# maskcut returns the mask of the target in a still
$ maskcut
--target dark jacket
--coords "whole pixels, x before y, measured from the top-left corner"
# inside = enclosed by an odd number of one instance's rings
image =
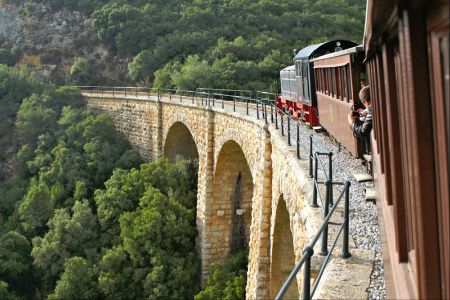
[[[351,128],[353,131],[354,136],[357,138],[364,138],[366,142],[366,153],[371,153],[370,138],[370,133],[372,129],[372,107],[371,105],[366,108],[366,116],[363,123],[359,125],[353,124],[351,124]]]

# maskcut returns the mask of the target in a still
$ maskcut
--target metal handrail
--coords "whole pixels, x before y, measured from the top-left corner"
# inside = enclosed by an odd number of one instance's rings
[[[311,299],[315,292],[333,251],[342,232],[343,232],[343,243],[340,256],[343,258],[347,258],[351,257],[349,250],[349,241],[348,237],[349,233],[349,198],[350,182],[348,181],[345,183],[333,183],[337,185],[344,185],[344,187],[335,203],[327,215],[325,215],[321,226],[311,242],[306,246],[302,252],[302,256],[300,260],[293,269],[276,296],[275,299],[282,299],[294,279],[301,268],[305,265],[303,280],[303,299]],[[331,248],[330,251],[322,255],[327,255],[325,260],[314,283],[312,293],[310,288],[311,280],[311,258],[314,254],[314,247],[322,234],[322,243],[324,233],[327,232],[329,223],[332,216],[344,195],[344,221],[340,228]]]
[[[301,159],[300,150],[300,124],[288,113],[277,107],[275,101],[271,101],[270,104],[271,122],[276,124],[275,125],[276,130],[279,128],[278,123],[278,118],[280,115],[280,120],[281,132],[282,136],[285,136],[285,127],[284,116],[286,117],[287,123],[287,130],[288,146],[292,146],[291,136],[292,132],[291,128],[291,124],[294,123],[296,124],[296,143],[295,141],[296,147],[296,155],[298,159]],[[266,93],[276,96],[278,95],[271,93]]]

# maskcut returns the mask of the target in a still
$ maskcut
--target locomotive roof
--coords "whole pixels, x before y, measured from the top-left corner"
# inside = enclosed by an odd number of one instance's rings
[[[280,71],[291,71],[295,70],[295,65],[291,65],[291,66],[286,67]]]
[[[345,49],[356,46],[357,44],[353,42],[346,40],[332,40],[334,41],[330,41],[318,44],[308,46],[304,48],[300,51],[297,54],[294,59],[294,61],[301,60],[310,59],[314,58],[318,55],[321,55],[326,54],[327,49],[329,49],[333,50],[332,48],[336,47],[340,47],[343,49]],[[336,44],[339,43],[339,46]],[[325,50],[325,53],[321,53],[324,52]]]
[[[313,59],[313,61],[325,59],[335,57],[349,54],[353,53],[357,53],[365,51],[362,45],[358,45],[358,46],[350,48],[340,51],[327,54],[323,55]]]

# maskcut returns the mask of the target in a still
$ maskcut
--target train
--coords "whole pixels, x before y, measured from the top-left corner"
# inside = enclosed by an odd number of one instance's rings
[[[280,71],[281,92],[276,99],[277,108],[289,113],[293,116],[302,120],[311,127],[322,126],[340,143],[356,157],[361,158],[367,152],[364,141],[353,136],[352,132],[348,130],[347,115],[349,110],[353,107],[363,107],[358,95],[361,85],[361,80],[365,75],[363,63],[364,55],[363,47],[347,40],[335,40],[308,46],[294,54],[294,65],[289,66]]]
[[[373,128],[370,135],[372,172],[379,215],[387,297],[407,299],[450,299],[450,93],[449,0],[414,0],[408,1],[368,0],[363,45],[343,40],[336,40],[309,46],[296,53],[293,64],[280,71],[281,94],[275,99],[278,108],[302,120],[312,127],[320,125],[357,158],[368,152],[353,135],[348,125],[347,116],[351,108],[361,104],[358,95],[362,80],[367,80],[373,111]]]

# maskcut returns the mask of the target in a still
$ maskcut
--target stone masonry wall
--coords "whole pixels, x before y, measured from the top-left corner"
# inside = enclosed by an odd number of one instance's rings
[[[157,112],[157,107],[155,102],[135,100],[125,100],[114,98],[92,97],[87,102],[87,107],[97,111],[107,113],[114,121],[118,130],[126,136],[134,148],[139,151],[140,155],[147,160],[152,160],[156,158],[155,151],[156,140]]]
[[[293,252],[289,255],[296,261],[300,260],[302,250],[314,232],[308,225],[314,215],[307,204],[312,190],[308,177],[306,160],[298,160],[273,127],[266,124],[262,121],[217,108],[205,108],[185,102],[178,102],[154,99],[146,100],[130,97],[123,99],[85,95],[87,106],[98,111],[105,112],[112,116],[118,129],[128,137],[132,145],[148,160],[153,160],[161,156],[166,140],[172,140],[167,135],[179,128],[187,128],[191,134],[199,155],[199,174],[197,205],[197,224],[198,236],[197,241],[202,263],[202,281],[208,276],[211,263],[222,261],[229,253],[232,226],[231,217],[236,212],[232,210],[233,193],[236,183],[237,174],[241,171],[242,183],[243,211],[249,251],[249,260],[246,292],[248,299],[264,299],[270,297],[279,286],[271,286],[270,277],[275,278],[277,269],[272,266],[272,256],[275,224],[281,222],[290,228],[292,235]],[[288,217],[283,220],[276,220],[276,213],[280,197],[285,200]],[[171,127],[179,121],[185,126]],[[222,234],[216,230],[219,228],[227,234]],[[234,146],[229,149],[231,142]],[[298,281],[299,288],[302,282]],[[176,150],[170,150],[176,154]]]

